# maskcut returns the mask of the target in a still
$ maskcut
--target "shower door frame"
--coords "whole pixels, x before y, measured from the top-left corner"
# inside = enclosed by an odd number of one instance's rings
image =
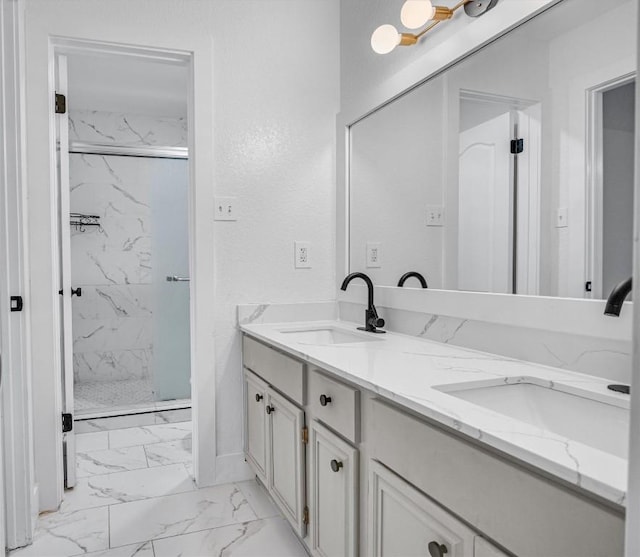
[[[208,91],[204,91],[196,107],[196,68],[202,69],[203,76],[197,81],[201,86],[206,80],[206,57],[200,57],[199,65],[194,59],[194,52],[157,48],[142,47],[72,38],[51,38],[49,54],[49,93],[52,100],[55,93],[55,56],[82,52],[109,55],[131,56],[168,64],[183,63],[189,67],[189,89],[187,97],[188,115],[187,113],[189,165],[188,205],[190,289],[190,311],[191,395],[193,431],[193,460],[196,483],[200,486],[212,485],[216,480],[215,457],[216,435],[215,416],[215,355],[212,343],[214,322],[204,309],[213,307],[213,289],[209,287],[214,283],[213,260],[213,196],[211,190],[211,180],[203,179],[212,174],[210,159],[197,157],[196,137],[204,139],[203,151],[207,150],[205,144],[211,141],[212,111],[205,103]],[[56,465],[44,481],[53,482],[60,488],[65,480],[62,458],[56,458]],[[50,132],[49,144],[50,168],[50,184],[53,189],[56,183],[55,176],[56,146],[55,139]],[[55,130],[55,110],[52,101],[49,110],[49,130]],[[63,386],[59,358],[54,364],[61,393]],[[57,217],[52,224],[51,235],[59,242]],[[54,403],[57,416],[63,413],[59,394]],[[61,427],[56,434],[55,441],[61,452],[62,442]],[[56,336],[59,340],[62,327],[57,327]],[[51,284],[56,284],[55,276],[51,276]],[[61,323],[59,314],[56,320]]]

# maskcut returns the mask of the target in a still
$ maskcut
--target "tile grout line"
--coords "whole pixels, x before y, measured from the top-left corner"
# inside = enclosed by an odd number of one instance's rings
[[[64,515],[79,512],[83,512],[98,509],[102,509],[106,507],[116,507],[123,505],[167,497],[177,496],[200,491],[200,488],[194,485],[191,477],[187,470],[186,472],[193,488],[178,492],[134,499],[130,501],[122,501],[115,503],[106,503],[102,505],[78,508],[72,508],[71,510],[63,511],[59,510],[54,512]],[[140,472],[144,470],[150,470],[158,473],[162,468],[171,467],[179,467],[185,463],[173,463],[156,467],[144,468],[111,473],[114,474],[122,474],[132,472]],[[81,479],[99,478],[110,474],[104,474],[86,477]],[[207,487],[218,487],[216,485]],[[217,484],[220,485],[229,485],[227,484]]]
[[[277,516],[261,518],[257,517],[255,519],[229,523],[211,528],[207,528],[161,537],[154,538],[143,542],[128,542],[124,545],[116,546],[110,549],[125,547],[129,545],[142,544],[151,542],[152,546],[156,542],[169,539],[205,532],[213,531],[234,526],[249,524],[256,522],[262,521],[264,522],[272,520],[280,520],[285,521],[286,525],[290,525],[282,515],[275,515]]]

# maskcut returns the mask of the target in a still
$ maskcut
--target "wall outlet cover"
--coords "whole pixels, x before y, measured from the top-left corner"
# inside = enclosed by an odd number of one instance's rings
[[[294,258],[295,268],[302,269],[311,268],[311,243],[307,241],[294,241]]]
[[[380,242],[366,242],[366,268],[378,268],[382,267],[382,248]]]
[[[218,221],[237,221],[237,197],[214,197],[215,209],[215,215],[214,219]]]
[[[444,207],[440,205],[427,205],[426,208],[426,225],[440,227],[444,226],[444,222],[445,214]]]

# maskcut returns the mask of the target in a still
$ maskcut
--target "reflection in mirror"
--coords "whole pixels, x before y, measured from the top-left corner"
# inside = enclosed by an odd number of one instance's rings
[[[633,0],[610,0],[604,12],[600,0],[565,0],[435,77],[418,86],[350,127],[349,196],[350,200],[349,239],[350,272],[365,271],[376,284],[394,286],[405,272],[413,269],[425,276],[430,288],[570,297],[606,297],[612,286],[631,275],[632,254],[635,55],[637,3]]]

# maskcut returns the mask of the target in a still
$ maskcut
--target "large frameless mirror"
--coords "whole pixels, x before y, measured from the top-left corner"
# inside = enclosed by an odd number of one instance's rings
[[[565,0],[350,126],[349,183],[349,271],[365,271],[377,285],[395,286],[406,271],[418,271],[426,278],[429,288],[568,297],[604,298],[614,285],[632,274],[634,119],[637,2],[630,0],[610,0],[605,7],[597,0]]]

